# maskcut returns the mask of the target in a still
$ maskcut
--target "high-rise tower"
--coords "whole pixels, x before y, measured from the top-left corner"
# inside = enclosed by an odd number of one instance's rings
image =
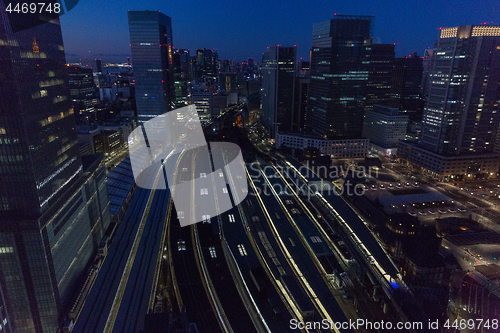
[[[64,312],[78,287],[78,282],[88,263],[96,252],[100,239],[109,223],[109,205],[105,182],[105,171],[98,157],[93,157],[89,167],[82,163],[78,145],[74,111],[71,102],[62,36],[58,18],[38,26],[14,33],[5,10],[5,2],[0,0],[0,201],[0,294],[5,305],[1,310],[4,329],[16,332],[56,332],[60,326]]]
[[[474,153],[492,152],[494,148],[500,113],[498,102],[500,98],[500,26],[473,26],[469,25],[443,29],[435,45],[428,79],[430,80],[429,91],[424,109],[421,142],[422,147],[443,155],[454,155]]]
[[[289,47],[273,46],[268,48],[267,52],[263,53],[262,68],[262,113],[261,122],[266,128],[270,137],[274,138],[277,131],[287,133],[291,132],[293,127],[294,92],[296,51],[296,47]]]
[[[137,113],[140,121],[145,121],[169,111],[174,106],[175,100],[175,95],[173,73],[173,52],[171,18],[159,12],[153,11],[128,11],[128,16],[133,69],[135,81],[135,92],[137,109]]]
[[[422,131],[419,137],[419,143],[400,142],[398,154],[401,158],[444,180],[453,180],[480,178],[495,176],[500,165],[500,155],[495,153],[495,146],[499,147],[497,140],[500,117],[499,109],[500,91],[500,26],[483,25],[479,26],[468,25],[442,29],[430,55],[430,63],[426,70],[424,94],[426,98],[422,122]]]
[[[366,87],[369,77],[369,73],[363,63],[367,45],[371,44],[371,35],[373,20],[373,16],[354,16],[336,15],[334,19],[314,24],[313,31],[313,40],[310,69],[310,85],[307,124],[308,129],[324,137],[352,137],[357,138],[361,137],[363,122],[363,114],[366,96]]]

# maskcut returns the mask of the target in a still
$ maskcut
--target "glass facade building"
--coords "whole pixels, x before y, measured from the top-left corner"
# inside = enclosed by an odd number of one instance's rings
[[[368,73],[368,81],[366,84],[366,90],[365,94],[366,98],[364,108],[365,111],[369,111],[373,109],[375,104],[382,105],[389,105],[391,98],[391,88],[392,78],[395,60],[394,44],[373,44],[365,46],[365,54],[361,63]]]
[[[499,122],[500,78],[500,26],[474,26],[468,25],[441,29],[440,37],[435,44],[427,79],[428,93],[424,109],[420,144],[424,148],[436,153],[446,156],[477,153],[486,153],[494,151]]]
[[[363,122],[363,113],[366,97],[366,86],[369,79],[369,73],[364,63],[366,46],[371,44],[371,35],[373,20],[373,16],[354,16],[336,15],[334,19],[314,24],[313,31],[313,38],[310,69],[310,85],[307,124],[308,129],[324,137],[361,137]]]
[[[175,93],[173,73],[173,55],[171,18],[157,11],[128,11],[128,17],[130,36],[130,41],[135,82],[135,91],[137,110],[137,114],[140,121],[145,121],[167,112],[174,107],[175,101]]]
[[[262,113],[261,122],[267,130],[270,138],[274,138],[277,132],[283,133],[287,133],[291,132],[293,128],[295,72],[296,64],[296,47],[288,47],[274,46],[268,48],[267,52],[263,53],[262,68]]]
[[[54,20],[32,28],[14,33],[5,10],[5,2],[0,0],[0,200],[0,294],[4,305],[1,309],[2,321],[8,323],[8,330],[15,332],[56,332],[64,318],[63,314],[72,297],[80,277],[96,249],[103,230],[109,222],[107,195],[104,179],[104,168],[99,169],[100,159],[93,162],[90,169],[83,166],[77,141],[74,110],[71,102],[64,49],[59,20]]]

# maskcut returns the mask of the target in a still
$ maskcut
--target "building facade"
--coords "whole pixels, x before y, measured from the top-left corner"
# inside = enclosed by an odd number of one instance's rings
[[[173,68],[174,74],[173,74],[175,94],[175,107],[181,107],[187,105],[187,99],[188,91],[187,87],[190,75],[189,69],[190,69],[189,63],[190,59],[190,51],[187,49],[174,49],[173,54]]]
[[[398,157],[403,164],[411,165],[420,169],[427,175],[446,181],[450,181],[471,180],[477,177],[485,178],[497,176],[500,163],[500,155],[495,153],[473,154],[445,156],[432,152],[407,141],[399,141],[397,152]]]
[[[495,153],[500,117],[499,109],[500,91],[500,26],[490,26],[486,25],[476,26],[469,25],[442,29],[433,49],[426,80],[425,90],[426,98],[422,122],[422,130],[417,144],[405,143],[401,158],[408,162],[419,166],[424,163],[421,156],[426,154],[441,164],[437,165],[424,164],[423,168],[443,179],[466,179],[496,176],[500,163],[500,155]],[[460,168],[456,163],[460,160]]]
[[[445,155],[454,155],[493,152],[500,118],[498,103],[500,96],[500,47],[500,26],[468,26],[442,29],[434,48],[429,76],[429,94],[424,108],[422,132],[420,142],[421,146],[431,151]]]
[[[406,137],[406,131],[408,123],[408,116],[403,114],[396,108],[391,108],[387,106],[375,105],[371,111],[365,110],[363,129],[363,137],[370,139],[370,147],[379,154],[388,155],[396,154],[399,140],[404,140]]]
[[[128,17],[132,58],[135,83],[135,93],[137,110],[137,114],[140,121],[146,121],[157,116],[169,111],[175,105],[175,92],[174,88],[172,52],[173,52],[171,18],[166,15],[156,11],[128,11]]]
[[[419,57],[415,52],[407,57],[396,59],[392,79],[391,106],[397,108],[409,116],[409,122],[420,122],[422,118],[424,100],[423,100],[421,91],[422,87],[421,86],[423,70],[423,58]]]
[[[68,66],[69,85],[72,103],[78,122],[90,123],[96,120],[94,106],[97,101],[96,96],[96,89],[94,82],[93,72],[92,68],[85,68],[77,66]]]
[[[371,38],[365,46],[365,53],[362,61],[361,62],[364,68],[364,71],[368,72],[368,80],[366,84],[364,111],[371,110],[375,104],[385,105],[389,105],[391,97],[391,89],[393,72],[395,60],[394,44],[371,44]]]
[[[77,283],[86,266],[96,251],[96,247],[109,220],[109,206],[104,182],[105,174],[99,158],[82,165],[77,138],[74,110],[71,103],[68,74],[65,65],[65,56],[59,18],[33,28],[14,33],[4,10],[0,15],[0,83],[0,95],[8,98],[0,98],[0,205],[0,293],[5,303],[1,310],[12,332],[56,332],[64,320],[64,312],[71,300]],[[0,8],[5,8],[5,3],[0,0]]]
[[[292,131],[299,133],[304,132],[306,128],[306,125],[308,102],[310,79],[306,77],[302,77],[298,76],[295,80],[294,101],[294,109]]]
[[[293,128],[294,98],[296,47],[273,46],[268,48],[267,52],[263,53],[262,68],[262,111],[261,122],[267,131],[270,138],[275,138],[276,133],[287,133],[291,132]]]
[[[369,74],[363,62],[367,45],[371,44],[371,35],[373,20],[373,16],[354,16],[336,15],[334,19],[314,24],[313,31],[313,38],[310,68],[311,81],[310,85],[307,122],[308,129],[326,138],[361,138],[363,123],[363,114],[366,97],[366,86],[369,78]]]
[[[287,147],[297,149],[305,149],[313,147],[319,150],[321,154],[330,155],[331,158],[360,158],[364,157],[368,154],[369,144],[369,139],[338,139],[326,140],[318,136],[312,135],[286,134],[282,134],[278,133],[276,136],[276,148]]]

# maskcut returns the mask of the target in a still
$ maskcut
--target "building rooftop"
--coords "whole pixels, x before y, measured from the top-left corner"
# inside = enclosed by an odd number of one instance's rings
[[[130,157],[127,157],[112,170],[107,176],[107,183],[108,193],[110,201],[110,210],[111,214],[116,215],[120,210],[134,182],[134,178],[130,160]]]

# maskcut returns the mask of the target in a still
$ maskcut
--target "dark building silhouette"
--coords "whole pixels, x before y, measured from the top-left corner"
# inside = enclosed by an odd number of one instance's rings
[[[190,53],[188,49],[174,49],[173,54],[173,69],[174,73],[173,75],[175,91],[175,106],[178,107],[185,106],[187,101],[187,97],[188,93],[187,86],[190,75]]]
[[[424,99],[423,101],[421,90],[421,85],[423,70],[423,59],[417,55],[417,52],[410,55],[410,56],[396,59],[395,65],[392,78],[392,87],[391,106],[396,107],[402,112],[408,115],[410,122],[420,122],[422,118]]]
[[[262,82],[262,113],[261,122],[267,130],[270,138],[274,138],[277,132],[289,133],[293,130],[295,72],[296,54],[296,47],[289,47],[273,46],[268,48],[267,52],[263,53],[262,68],[263,75]]]
[[[365,101],[364,110],[367,111],[372,110],[375,104],[388,106],[390,102],[391,92],[391,84],[395,57],[394,44],[373,44],[365,46],[365,55],[362,63],[364,71],[368,72],[368,81],[366,82]]]
[[[310,79],[306,77],[299,77],[301,76],[295,78],[294,103],[294,107],[293,122],[292,131],[297,132],[304,132],[306,127],[306,121],[308,102],[309,89],[310,83]]]
[[[297,71],[298,77],[310,77],[310,62],[306,61],[299,61],[297,64]]]
[[[366,51],[366,46],[371,44],[371,35],[373,20],[373,16],[354,16],[336,15],[334,19],[314,24],[313,31],[313,41],[310,71],[311,78],[307,119],[307,128],[323,137],[352,137],[357,138],[361,137],[363,121],[363,113],[366,97],[365,93],[369,75],[363,62]]]
[[[196,78],[200,78],[203,76],[214,77],[217,70],[218,55],[215,51],[208,49],[203,48],[198,50],[197,48],[196,53],[195,77]]]

